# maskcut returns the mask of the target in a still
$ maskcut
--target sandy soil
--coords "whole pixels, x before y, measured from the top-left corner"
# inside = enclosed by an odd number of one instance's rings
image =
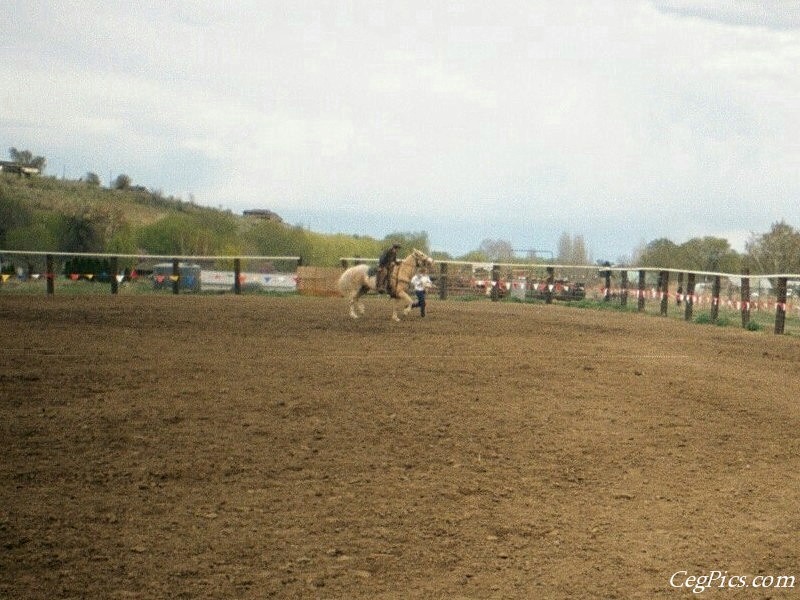
[[[429,316],[391,323],[385,298],[368,299],[365,319],[350,321],[340,298],[183,297],[0,297],[0,428],[0,598],[670,598],[698,596],[669,585],[718,570],[750,587],[705,593],[740,598],[796,597],[800,590],[799,554],[800,512],[800,343],[797,338],[686,323],[653,316],[506,303],[429,301]],[[798,576],[795,589],[756,589],[750,585],[756,576]]]

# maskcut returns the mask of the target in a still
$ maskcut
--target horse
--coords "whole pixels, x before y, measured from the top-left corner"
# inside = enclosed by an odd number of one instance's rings
[[[413,301],[406,291],[414,272],[421,266],[431,266],[434,260],[418,249],[414,250],[394,267],[389,278],[390,296],[394,300],[392,315],[393,321],[399,321],[398,311],[401,307],[406,315],[410,312]],[[370,274],[369,265],[361,264],[346,269],[339,278],[337,285],[340,294],[348,300],[349,312],[350,316],[355,320],[366,311],[360,297],[376,288],[376,277]]]

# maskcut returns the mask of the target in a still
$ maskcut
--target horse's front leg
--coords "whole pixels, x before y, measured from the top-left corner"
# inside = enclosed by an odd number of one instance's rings
[[[393,315],[392,318],[396,321],[400,320],[397,314],[398,308],[403,307],[403,314],[406,315],[410,313],[413,302],[410,296],[404,291],[400,291],[397,295],[397,298],[394,305]]]

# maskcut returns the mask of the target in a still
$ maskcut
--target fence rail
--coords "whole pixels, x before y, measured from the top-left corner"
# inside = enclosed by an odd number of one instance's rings
[[[549,304],[556,300],[580,300],[586,298],[625,306],[635,301],[637,311],[645,312],[648,300],[658,302],[659,314],[666,315],[678,307],[686,320],[692,320],[695,308],[708,308],[710,322],[718,322],[721,308],[740,312],[742,327],[750,328],[752,312],[775,309],[774,332],[782,335],[791,309],[800,309],[789,302],[800,293],[800,274],[782,273],[767,274],[733,273],[650,267],[615,267],[542,263],[482,263],[449,260],[436,262],[439,268],[430,273],[441,299],[456,296],[485,294],[495,301],[508,297],[523,300],[539,299]],[[295,276],[300,272],[303,262],[300,256],[225,255],[168,255],[0,250],[0,289],[10,276],[1,271],[6,257],[26,257],[42,263],[47,295],[55,294],[56,258],[107,260],[111,293],[116,295],[125,276],[119,268],[122,261],[166,261],[170,268],[161,280],[177,295],[190,276],[182,271],[185,262],[213,261],[225,265],[234,292],[240,294],[246,278],[242,263],[292,263]],[[345,257],[339,260],[344,269],[350,264],[377,262],[375,258]],[[324,287],[336,278],[325,277]]]
[[[752,313],[768,307],[775,310],[774,330],[776,334],[784,334],[786,319],[790,309],[789,297],[795,295],[789,284],[794,281],[800,294],[800,274],[782,273],[765,274],[733,273],[650,267],[620,267],[542,263],[478,263],[462,261],[439,261],[437,273],[431,273],[442,300],[452,295],[484,293],[495,301],[508,296],[519,299],[541,299],[549,304],[556,300],[581,300],[591,295],[604,302],[618,302],[622,307],[635,300],[637,310],[644,313],[647,300],[657,300],[660,314],[666,316],[670,311],[670,299],[682,310],[684,320],[692,320],[696,307],[709,306],[709,322],[716,323],[720,320],[719,308],[734,309],[741,313],[742,327],[750,329]],[[376,259],[348,257],[340,259],[344,268],[352,262],[372,262]],[[764,302],[763,289],[775,297]],[[701,288],[710,288],[710,293],[700,292]],[[723,296],[723,280],[728,283]],[[759,282],[754,292],[752,282]]]
[[[229,287],[237,294],[241,294],[243,284],[250,283],[256,280],[252,273],[245,273],[242,269],[243,261],[266,263],[285,262],[292,263],[293,272],[303,262],[300,256],[234,255],[170,255],[107,253],[0,250],[0,286],[8,281],[9,274],[3,274],[2,259],[5,255],[11,256],[34,257],[44,261],[43,268],[47,294],[52,296],[55,292],[56,270],[55,261],[56,257],[75,259],[90,259],[94,261],[105,261],[102,267],[107,271],[103,273],[88,273],[78,268],[66,275],[75,280],[82,278],[94,280],[97,274],[100,279],[110,282],[111,294],[118,294],[120,283],[132,279],[130,269],[121,269],[120,261],[133,261],[151,263],[158,261],[165,261],[166,265],[149,265],[160,270],[154,277],[154,288],[171,288],[173,294],[178,294],[183,289],[200,290],[200,269],[196,262],[211,261],[229,266],[232,272],[229,278],[219,271],[212,271],[223,283],[223,287],[230,283]],[[33,268],[31,264],[28,268],[28,277],[38,278],[42,273],[32,273]]]

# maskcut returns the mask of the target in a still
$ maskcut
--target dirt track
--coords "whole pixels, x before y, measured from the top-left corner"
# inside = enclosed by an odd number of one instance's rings
[[[708,590],[704,595],[744,598],[795,597],[800,593],[798,542],[800,531],[800,343],[797,338],[691,324],[651,316],[490,302],[430,302],[428,317],[390,323],[384,298],[369,299],[365,319],[351,322],[338,299],[241,297],[0,297],[0,416],[3,456],[0,471],[0,598],[673,598],[698,596],[669,586],[675,571],[701,576],[717,569],[731,576],[796,576],[795,589]]]

